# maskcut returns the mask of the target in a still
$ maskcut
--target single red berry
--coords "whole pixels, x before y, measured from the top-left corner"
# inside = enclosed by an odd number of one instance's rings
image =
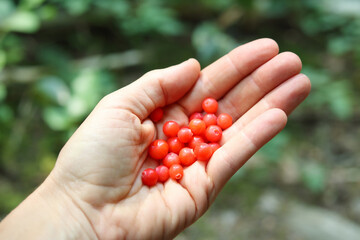
[[[167,167],[169,168],[173,165],[176,164],[180,164],[180,159],[178,155],[175,153],[171,152],[167,154],[163,160],[163,164]]]
[[[169,149],[168,144],[166,141],[159,139],[151,143],[150,147],[149,148],[149,153],[150,157],[154,159],[159,160],[163,159],[167,154]]]
[[[211,125],[216,125],[217,123],[217,118],[215,114],[205,114],[203,118],[204,123],[205,121],[206,127],[207,127]]]
[[[172,165],[169,169],[169,174],[172,179],[176,180],[180,180],[183,176],[184,172],[183,174],[183,168],[182,166],[178,164],[176,164]]]
[[[161,182],[166,182],[169,178],[169,171],[168,167],[164,166],[165,165],[160,165],[155,168],[155,170],[158,176],[158,181]]]
[[[218,108],[218,103],[216,99],[212,98],[206,98],[202,103],[202,107],[205,112],[208,113],[216,113]]]
[[[194,112],[196,113],[191,114],[189,118],[189,122],[190,121],[194,119],[203,119],[203,115],[199,112]]]
[[[199,136],[193,136],[192,140],[188,143],[188,146],[193,149],[195,149],[196,145],[201,144],[199,143],[204,143],[205,141],[203,137]]]
[[[190,128],[194,135],[200,135],[204,134],[204,133],[206,129],[206,125],[204,121],[199,119],[194,119],[192,120],[191,120],[189,124],[189,128]]]
[[[163,126],[163,130],[164,134],[168,137],[173,137],[177,136],[178,130],[179,132],[180,127],[178,123],[174,121],[168,121],[166,122],[165,122]]]
[[[157,108],[150,114],[150,118],[153,122],[157,122],[161,120],[163,116],[163,109],[161,108]]]
[[[204,143],[203,143],[196,145],[194,152],[196,156],[197,160],[202,161],[208,161],[211,157],[213,153],[212,149],[211,148],[208,144]]]
[[[219,126],[215,125],[211,125],[206,129],[205,134],[206,139],[210,142],[219,142],[221,140],[222,134],[222,130]]]
[[[178,137],[172,137],[174,138],[169,138],[167,141],[167,142],[169,146],[169,152],[173,152],[177,154],[178,154],[180,150],[184,147],[184,143],[181,142]]]
[[[217,125],[223,129],[223,130],[226,129],[232,125],[232,118],[229,114],[223,113],[219,115],[217,119]]]
[[[181,164],[185,166],[189,166],[195,162],[196,161],[196,157],[194,152],[193,149],[186,147],[182,149],[181,149],[179,153],[179,157]]]
[[[179,131],[177,137],[178,135],[179,140],[183,143],[187,143],[190,142],[193,136],[193,134],[190,128],[186,127],[182,127]]]
[[[156,171],[154,169],[148,168],[143,171],[141,177],[143,184],[149,186],[153,186],[157,183],[158,179],[158,175]]]
[[[209,143],[209,145],[211,148],[213,153],[218,149],[220,148],[220,144],[218,143]]]

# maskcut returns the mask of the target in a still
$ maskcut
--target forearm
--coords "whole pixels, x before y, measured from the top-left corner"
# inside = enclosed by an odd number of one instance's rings
[[[29,196],[0,223],[0,239],[86,239],[96,239],[94,232],[86,217],[78,207],[74,203],[69,196],[62,192],[48,178],[44,183]]]

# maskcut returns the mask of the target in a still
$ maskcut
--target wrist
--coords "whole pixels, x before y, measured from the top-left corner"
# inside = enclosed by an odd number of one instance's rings
[[[54,181],[50,175],[38,188],[15,209],[0,223],[0,239],[97,239],[96,235],[91,225],[86,216],[67,193]]]
[[[49,175],[45,182],[34,192],[38,201],[40,201],[49,214],[49,216],[53,220],[56,227],[55,231],[59,234],[64,235],[64,239],[98,239],[86,215],[82,210],[76,203],[72,197],[67,193],[65,188],[59,183],[53,180],[52,175]]]

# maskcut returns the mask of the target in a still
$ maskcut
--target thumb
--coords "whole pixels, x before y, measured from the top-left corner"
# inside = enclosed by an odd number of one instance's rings
[[[198,79],[200,74],[200,65],[196,59],[189,59],[183,63],[163,69],[154,70],[147,73],[139,79],[131,84],[107,96],[106,102],[110,101],[111,106],[128,110],[135,114],[140,120],[144,120],[154,109],[168,105],[178,100],[188,92]]]

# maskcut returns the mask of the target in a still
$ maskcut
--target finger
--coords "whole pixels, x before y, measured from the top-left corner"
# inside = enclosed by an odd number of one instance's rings
[[[224,185],[238,169],[244,165],[248,159],[266,143],[276,135],[285,127],[287,120],[286,114],[281,109],[270,109],[255,119],[221,147],[214,154],[207,166],[207,173],[210,178],[213,181],[215,189],[214,196],[211,197],[212,200],[215,196]]]
[[[130,111],[140,118],[140,120],[144,120],[154,109],[170,104],[178,100],[188,92],[198,79],[200,72],[200,66],[197,60],[193,59],[190,59],[180,64],[167,68],[149,72],[133,83],[105,97],[103,101],[114,107],[125,109]]]
[[[194,88],[179,102],[188,113],[192,113],[201,109],[201,103],[205,97],[212,97],[216,99],[219,99],[241,80],[252,72],[257,68],[278,54],[279,49],[277,43],[270,39],[260,39],[240,46],[202,70],[200,78],[196,83]]]
[[[228,129],[224,132],[223,137],[223,141],[226,141],[237,134],[237,132],[243,128],[257,117],[266,111],[272,108],[278,108],[284,111],[288,115],[307,97],[311,89],[311,84],[309,79],[306,75],[302,74],[298,74],[280,85],[264,97],[254,106],[247,112]]]
[[[295,75],[300,73],[302,66],[300,58],[296,54],[289,52],[285,52],[278,55],[260,67],[238,84],[219,101],[219,112],[224,112],[230,114],[235,119],[237,119],[247,111],[265,95],[280,84]]]

